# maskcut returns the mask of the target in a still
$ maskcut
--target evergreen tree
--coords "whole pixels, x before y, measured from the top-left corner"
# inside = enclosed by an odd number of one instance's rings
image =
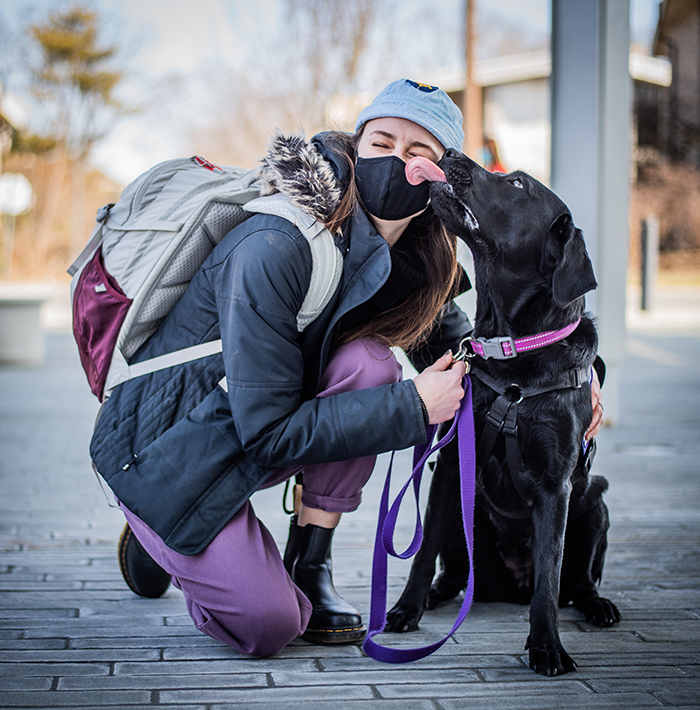
[[[65,150],[66,157],[81,161],[85,159],[93,143],[105,135],[115,118],[123,109],[114,96],[115,89],[123,77],[121,72],[110,69],[118,49],[113,46],[100,46],[98,38],[98,15],[94,12],[78,5],[66,10],[54,12],[44,21],[30,26],[28,32],[40,50],[41,62],[34,72],[34,92],[40,98],[47,113],[47,125],[42,133],[52,138]]]
[[[58,153],[62,155],[51,174],[51,184],[47,192],[47,201],[37,230],[38,254],[48,253],[57,236],[55,225],[61,202],[59,195],[67,182],[69,193],[70,222],[68,241],[70,253],[75,254],[82,248],[89,225],[86,201],[86,163],[92,144],[106,135],[124,109],[115,96],[115,90],[122,78],[122,73],[113,69],[118,47],[105,45],[99,36],[99,18],[97,13],[78,4],[68,8],[50,13],[45,20],[30,25],[27,31],[37,51],[37,61],[33,74],[33,92],[40,100],[45,123],[40,137],[54,141]]]

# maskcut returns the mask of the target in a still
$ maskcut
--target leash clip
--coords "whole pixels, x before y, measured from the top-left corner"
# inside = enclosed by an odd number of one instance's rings
[[[458,352],[453,357],[453,361],[463,361],[467,364],[467,372],[470,364],[469,361],[476,356],[476,353],[469,350],[468,344],[474,340],[471,336],[466,336],[460,343]]]

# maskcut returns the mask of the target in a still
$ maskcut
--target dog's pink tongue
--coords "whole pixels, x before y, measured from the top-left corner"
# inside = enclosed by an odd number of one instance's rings
[[[444,171],[426,157],[418,156],[411,159],[407,164],[405,170],[406,179],[412,185],[417,185],[424,181],[446,182],[446,177]]]

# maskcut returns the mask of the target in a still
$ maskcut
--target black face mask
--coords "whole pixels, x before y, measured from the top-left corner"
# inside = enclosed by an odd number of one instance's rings
[[[410,184],[405,177],[406,163],[397,156],[391,155],[386,157],[366,158],[358,157],[355,167],[356,184],[365,207],[370,214],[383,220],[399,220],[422,211],[429,203],[429,182],[425,181],[415,186]]]

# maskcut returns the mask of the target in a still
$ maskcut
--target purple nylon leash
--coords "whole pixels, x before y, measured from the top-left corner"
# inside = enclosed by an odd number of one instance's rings
[[[393,460],[392,455],[381,500],[373,560],[369,627],[363,646],[364,653],[377,660],[388,663],[404,663],[428,656],[439,648],[455,633],[466,617],[472,604],[474,588],[473,547],[476,459],[471,384],[468,374],[465,379],[465,394],[458,412],[448,433],[432,447],[432,442],[437,426],[428,427],[428,443],[415,448],[413,473],[389,508],[390,482]],[[395,649],[383,646],[374,641],[373,637],[384,630],[386,618],[388,555],[404,559],[412,556],[419,550],[422,540],[422,527],[419,508],[419,491],[424,465],[430,455],[442,448],[454,438],[456,433],[458,440],[462,518],[469,559],[469,576],[462,606],[451,631],[442,640],[423,647]],[[393,537],[401,502],[412,482],[416,501],[416,527],[413,539],[406,551],[399,553],[395,551]]]

